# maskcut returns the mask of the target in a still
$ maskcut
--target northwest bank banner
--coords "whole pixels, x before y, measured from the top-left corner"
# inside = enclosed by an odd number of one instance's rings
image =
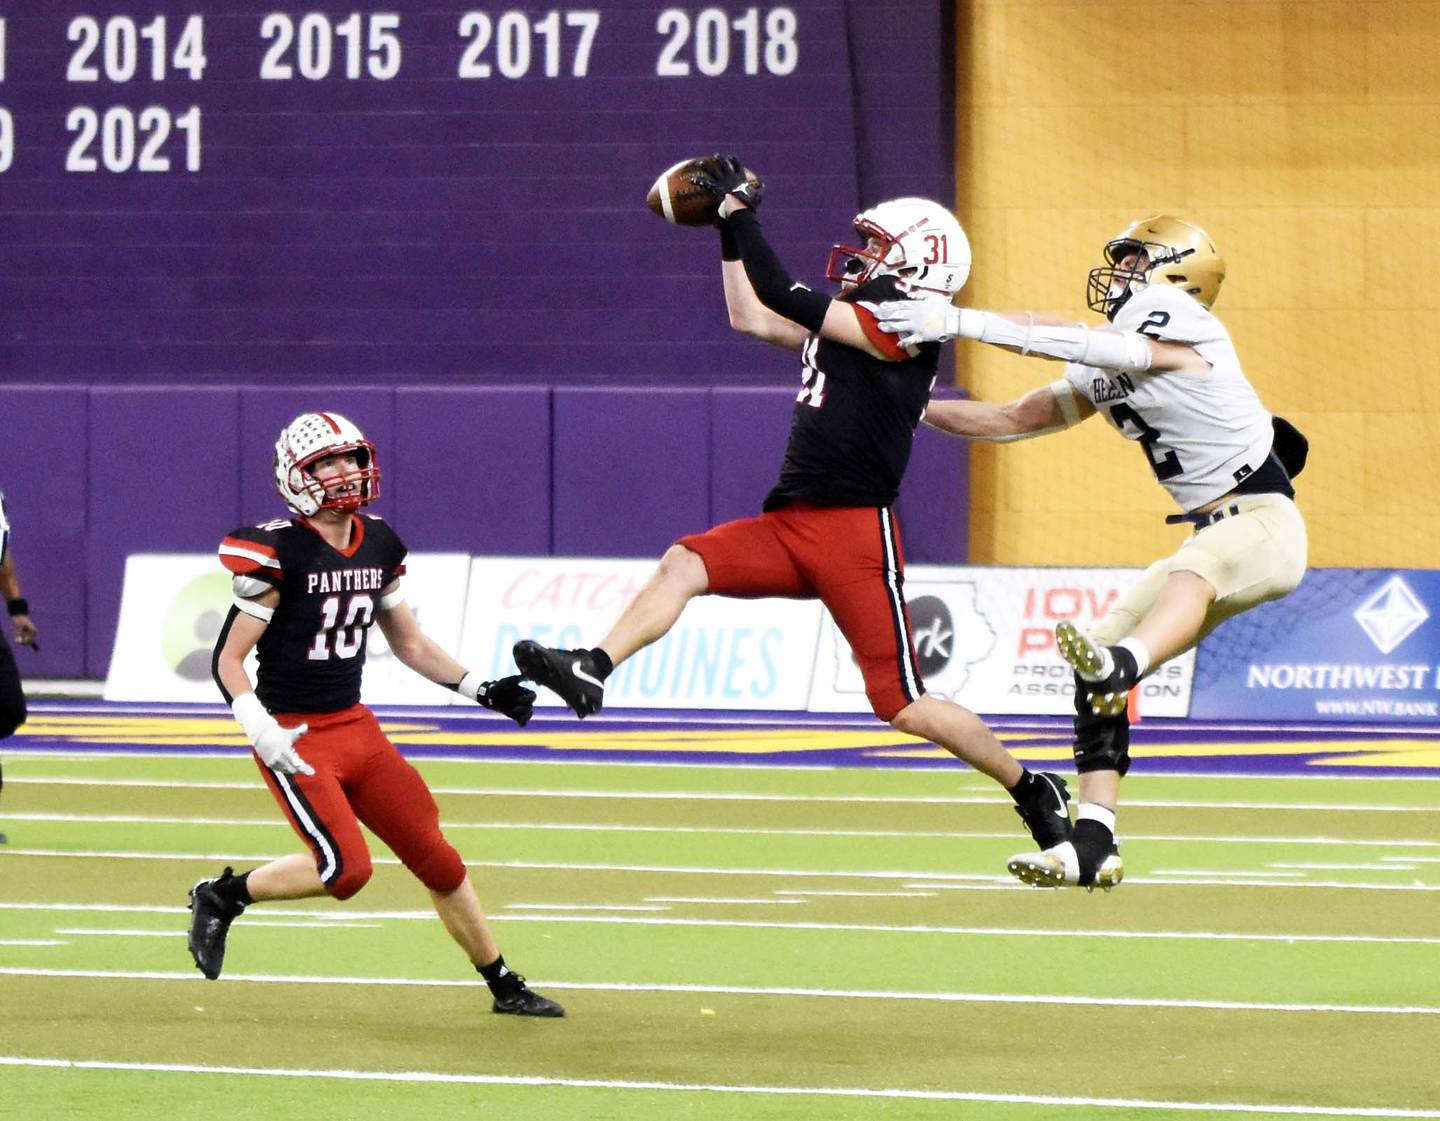
[[[1432,722],[1440,719],[1440,570],[1312,569],[1289,597],[1259,607],[1221,626],[1199,647],[1191,716],[1209,718]]]
[[[1432,616],[1440,601],[1440,571],[1312,570],[1292,595],[1225,623],[1196,650],[1157,668],[1141,686],[1140,712],[1146,716],[1258,720],[1270,719],[1411,721],[1440,719],[1440,637]],[[1069,715],[1073,710],[1072,674],[1055,649],[1054,626],[1064,619],[1088,625],[1101,618],[1140,570],[911,566],[904,589],[926,689],[983,714]],[[827,612],[815,601],[702,598],[692,601],[670,633],[620,666],[607,684],[607,703],[615,708],[860,712],[868,709],[859,667]],[[429,635],[487,679],[514,673],[511,646],[524,637],[562,648],[597,644],[654,570],[654,561],[572,558],[472,558],[457,554],[416,554],[409,559],[404,594]],[[218,695],[209,674],[211,648],[230,604],[229,578],[209,554],[129,557],[119,626],[105,696],[114,700],[211,701]],[[363,696],[371,704],[450,704],[455,697],[398,664],[372,627]],[[541,689],[541,706],[561,703]]]

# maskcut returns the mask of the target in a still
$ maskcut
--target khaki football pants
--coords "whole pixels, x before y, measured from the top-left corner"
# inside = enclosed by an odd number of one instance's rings
[[[1193,572],[1217,590],[1192,647],[1224,621],[1259,604],[1285,596],[1298,585],[1307,568],[1308,540],[1304,521],[1293,501],[1276,493],[1233,498],[1224,507],[1237,506],[1240,512],[1197,530],[1176,553],[1149,566],[1134,585],[1125,590],[1091,633],[1100,644],[1113,645],[1131,633],[1157,600],[1170,573]]]

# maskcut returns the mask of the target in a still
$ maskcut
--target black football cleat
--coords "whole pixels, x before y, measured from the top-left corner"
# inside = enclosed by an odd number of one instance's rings
[[[228,900],[215,890],[216,885],[233,878],[233,869],[227,866],[220,877],[201,880],[191,888],[189,908],[192,913],[188,936],[188,948],[197,966],[209,980],[218,979],[222,970],[228,930],[233,920],[246,910],[244,904]]]
[[[495,994],[491,1010],[497,1014],[510,1014],[522,1016],[553,1018],[563,1017],[565,1013],[564,1007],[527,987],[524,976],[507,972],[505,979],[509,990],[503,996]],[[508,983],[512,977],[515,983],[512,988]]]
[[[512,653],[516,664],[523,676],[553,691],[582,719],[601,710],[604,697],[604,684],[598,675],[592,655],[586,650],[554,650],[530,640],[522,640],[514,645]]]
[[[1040,850],[1047,851],[1059,845],[1070,841],[1072,829],[1068,810],[1069,799],[1067,782],[1060,776],[1046,771],[1034,775],[1040,786],[1040,795],[1025,806],[1018,805],[1014,807]]]

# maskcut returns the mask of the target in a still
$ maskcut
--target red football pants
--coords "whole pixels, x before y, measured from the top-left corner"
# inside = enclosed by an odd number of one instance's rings
[[[709,593],[740,598],[818,598],[826,606],[853,651],[863,675],[868,698],[876,715],[886,722],[924,693],[903,591],[903,556],[898,525],[889,507],[821,507],[797,503],[756,517],[725,523],[706,532],[680,538],[678,544],[697,553],[706,565]]]
[[[373,873],[370,854],[360,828],[361,822],[377,835],[427,888],[446,894],[461,885],[466,873],[461,857],[440,832],[438,806],[423,779],[383,733],[372,711],[359,703],[339,712],[319,714],[277,714],[277,720],[286,728],[308,723],[309,729],[295,744],[296,752],[315,770],[314,776],[277,774],[255,757],[263,777],[296,833],[313,851],[322,882],[333,897],[346,900],[362,888]]]

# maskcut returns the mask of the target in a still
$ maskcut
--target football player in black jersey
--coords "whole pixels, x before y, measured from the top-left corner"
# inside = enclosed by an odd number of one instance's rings
[[[901,197],[858,214],[854,224],[863,246],[834,246],[826,275],[842,287],[835,299],[792,281],[767,242],[754,212],[761,192],[735,158],[716,156],[695,181],[717,198],[724,287],[732,328],[802,355],[802,379],[780,476],[757,517],[734,521],[679,540],[597,648],[555,651],[528,640],[516,644],[513,654],[523,675],[555,691],[582,717],[600,710],[605,679],[615,666],[668,631],[694,596],[820,598],[857,656],[874,713],[900,730],[934,742],[1008,788],[1031,835],[1043,850],[1067,840],[1070,830],[1066,784],[1059,776],[1031,773],[1015,760],[977,716],[955,703],[925,694],[903,591],[903,551],[892,507],[937,374],[938,345],[904,346],[877,326],[877,308],[909,291],[952,296],[967,279],[971,255],[965,234],[951,212],[929,200]]]
[[[424,780],[385,736],[372,712],[359,699],[368,627],[378,622],[396,658],[416,672],[524,725],[530,718],[535,694],[515,676],[488,683],[469,673],[421,631],[400,590],[406,549],[384,520],[356,512],[379,495],[375,448],[355,425],[336,412],[301,415],[281,432],[275,455],[276,490],[299,517],[236,530],[221,542],[220,559],[233,575],[235,602],[215,646],[214,677],[251,744],[266,784],[310,852],[283,857],[236,877],[231,869],[192,888],[189,949],[207,979],[220,976],[229,924],[252,902],[330,895],[345,900],[363,888],[373,870],[361,822],[387,845],[427,888],[443,924],[491,987],[494,1012],[551,1017],[564,1015],[560,1005],[531,990],[504,962],[460,856],[440,832],[438,808]],[[242,662],[253,648],[259,657],[254,690]]]

